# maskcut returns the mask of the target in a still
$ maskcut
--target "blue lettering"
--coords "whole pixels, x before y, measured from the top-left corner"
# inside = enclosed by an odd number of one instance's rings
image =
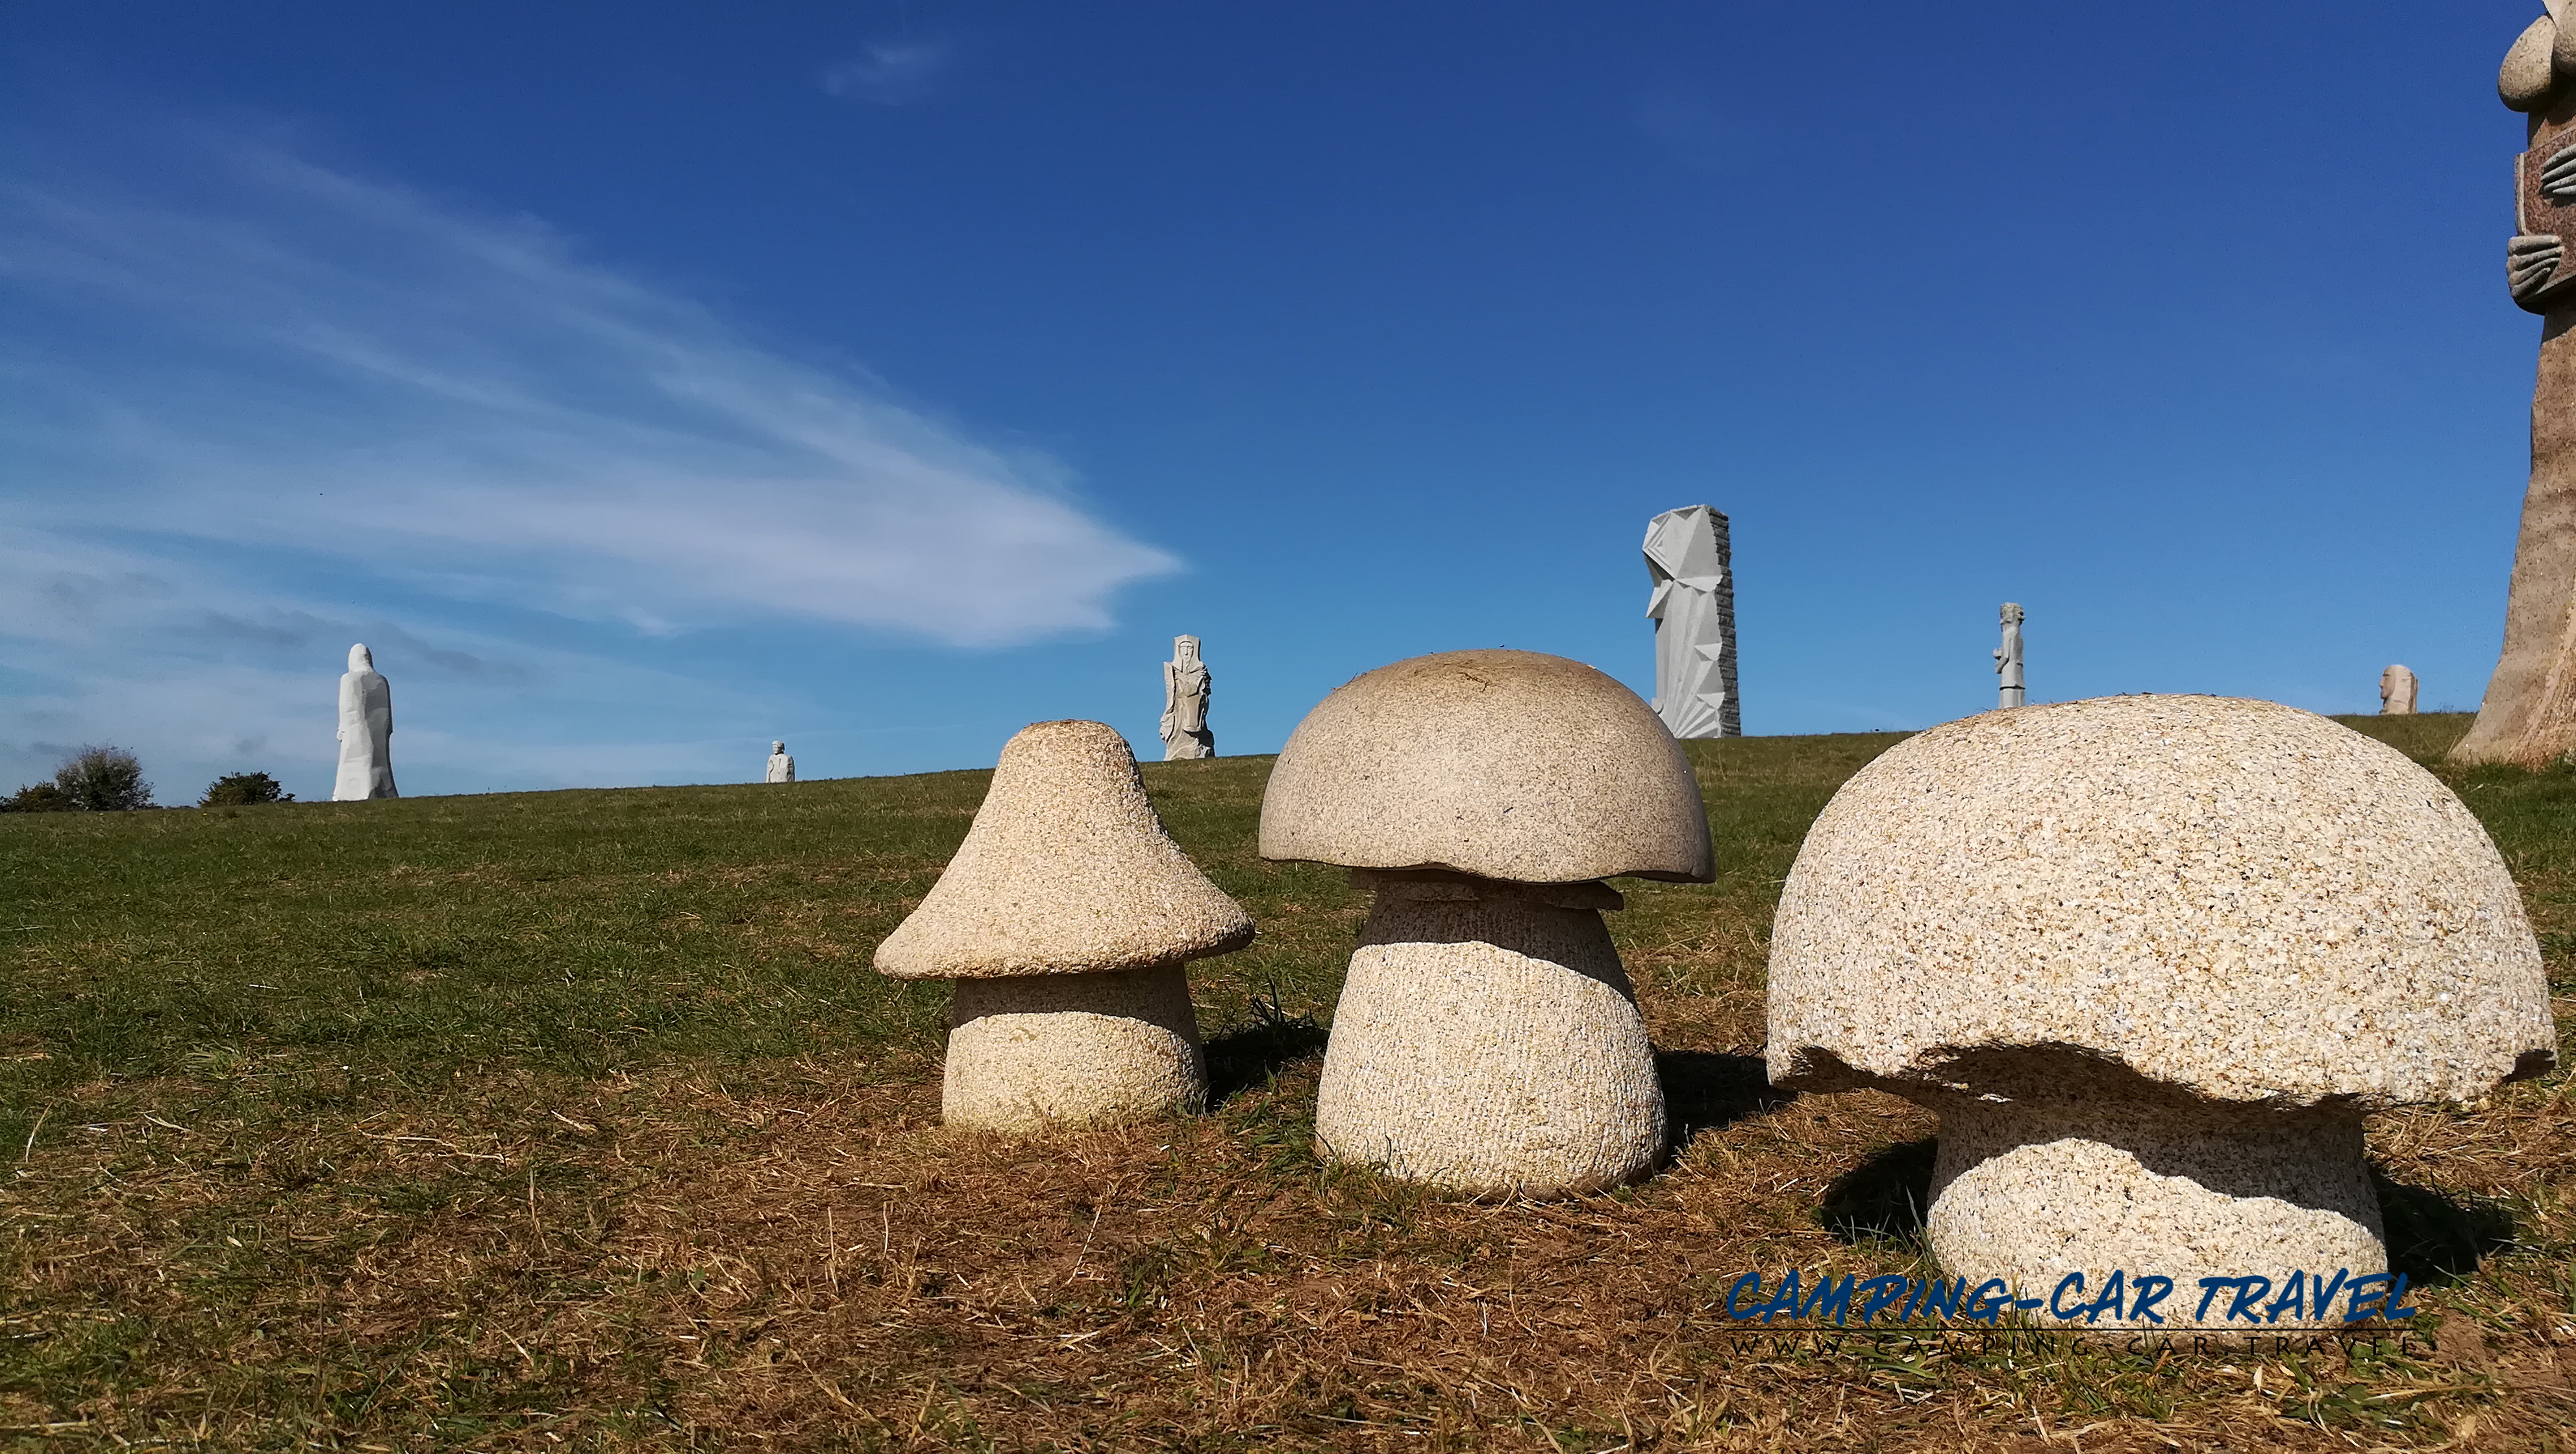
[[[2331,1284],[2320,1274],[2311,1274],[2311,1317],[2321,1321],[2329,1315],[2334,1299],[2350,1277],[2349,1269],[2338,1269]]]
[[[1968,1291],[1964,1276],[1952,1282],[1932,1281],[1925,1286],[1919,1311],[1926,1317],[1937,1315],[1945,1319],[1957,1316]]]
[[[2195,1315],[2194,1323],[2206,1323],[2211,1303],[2220,1289],[2234,1287],[2239,1284],[2240,1279],[2221,1277],[2206,1277],[2199,1280],[2199,1284],[2205,1291]]]
[[[2302,1320],[2306,1318],[2307,1276],[2303,1270],[2294,1270],[2291,1279],[2284,1285],[2280,1295],[2268,1306],[2264,1322],[2276,1323],[2286,1311],[2293,1311]]]
[[[1820,1274],[1819,1282],[1800,1315],[1812,1318],[1820,1317],[1823,1312],[1831,1311],[1838,1326],[1843,1323],[1849,1310],[1849,1302],[1855,1286],[1856,1276],[1847,1274],[1837,1284]]]
[[[1971,1320],[1990,1324],[1996,1322],[2001,1312],[2012,1303],[2009,1284],[2001,1279],[1991,1279],[1979,1285],[1962,1310],[1962,1315]]]
[[[2161,1325],[2164,1321],[2163,1316],[2151,1310],[2172,1294],[2175,1285],[2172,1279],[2159,1275],[2142,1275],[2137,1284],[2137,1297],[2131,1312],[2132,1320],[2143,1319]]]
[[[2060,1281],[2047,1301],[2048,1310],[2054,1316],[2062,1320],[2071,1320],[2085,1311],[2082,1307],[2068,1309],[2061,1306],[2061,1300],[2070,1289],[2079,1296],[2085,1291],[2086,1280],[2081,1272],[2071,1272]]]
[[[1888,1306],[1904,1297],[1913,1284],[1911,1279],[1899,1276],[1883,1275],[1861,1283],[1857,1291],[1863,1298],[1859,1311],[1860,1320],[1866,1325]]]
[[[1775,1314],[1786,1313],[1794,1317],[1798,1313],[1800,1282],[1798,1270],[1792,1269],[1784,1274],[1778,1289],[1773,1298],[1760,1309],[1761,1319],[1767,1326]]]
[[[2106,1281],[2094,1301],[2081,1310],[2085,1313],[2088,1324],[2096,1322],[2105,1311],[2116,1319],[2120,1317],[2128,1289],[2124,1271],[2115,1270]]]
[[[2250,1322],[2256,1321],[2254,1304],[2270,1292],[2273,1282],[2266,1276],[2247,1276],[2237,1279],[2238,1291],[2229,1308],[2227,1316],[2228,1321],[2241,1319]]]
[[[1757,1272],[1747,1274],[1730,1287],[1725,1304],[1726,1313],[1731,1318],[1739,1320],[1750,1320],[1759,1309],[1738,1311],[1738,1298],[1749,1285],[1758,1297],[1763,1277]]]
[[[2351,1279],[2346,1289],[2350,1296],[2347,1315],[2342,1321],[2349,1323],[2364,1321],[2371,1315],[2365,1310],[2374,1306],[2384,1309],[2389,1292],[2383,1285],[2390,1283],[2392,1275],[2388,1273],[2375,1273]],[[2375,1286],[2383,1286],[2383,1291],[2365,1297],[2363,1290]]]
[[[2384,1302],[2387,1317],[2394,1322],[2415,1317],[2421,1309],[2399,1307],[2404,1297],[2407,1281],[2405,1274],[2401,1273],[2396,1274],[2394,1282]]]

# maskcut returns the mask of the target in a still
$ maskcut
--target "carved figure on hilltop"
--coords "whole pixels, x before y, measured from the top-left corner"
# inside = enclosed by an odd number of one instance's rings
[[[1666,512],[1651,519],[1643,548],[1652,586],[1647,615],[1655,624],[1656,685],[1652,708],[1677,739],[1741,736],[1728,517],[1704,504]]]
[[[784,740],[773,740],[773,751],[766,763],[765,782],[773,784],[795,782],[795,759],[787,753]]]
[[[2022,635],[2023,609],[2016,603],[2006,602],[2000,607],[2001,643],[1992,653],[1999,680],[1998,708],[2012,708],[2024,705],[2026,700]]]
[[[1213,678],[1200,656],[1200,639],[1192,634],[1175,637],[1174,659],[1163,664],[1165,700],[1160,720],[1160,736],[1166,747],[1165,761],[1214,757],[1213,734],[1207,723]]]
[[[349,649],[346,672],[338,683],[339,755],[333,801],[355,801],[399,796],[390,765],[389,741],[392,728],[389,682],[374,669],[369,647],[356,643]]]

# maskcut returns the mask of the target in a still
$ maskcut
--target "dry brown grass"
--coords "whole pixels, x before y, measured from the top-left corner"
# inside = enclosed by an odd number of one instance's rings
[[[1308,1149],[1316,1035],[1294,1016],[1329,1006],[1300,966],[1345,952],[1355,907],[1330,877],[1295,871],[1261,882],[1266,955],[1201,976],[1225,1097],[1212,1115],[1021,1143],[938,1128],[935,1044],[909,1034],[797,1056],[650,1055],[604,1072],[510,1062],[444,1068],[285,1044],[204,1045],[179,1067],[57,1086],[0,1196],[0,1445],[373,1449],[2086,1449],[2563,1448],[2576,1413],[2576,1135],[2564,1077],[2510,1088],[2479,1108],[2385,1116],[2372,1129],[2397,1246],[2426,1288],[2425,1335],[2407,1346],[2135,1350],[2076,1339],[1799,1334],[1747,1341],[1721,1304],[1745,1270],[1922,1271],[1906,1207],[1920,1196],[1928,1116],[1878,1095],[1777,1099],[1761,1083],[1759,971],[1771,896],[1807,814],[1878,743],[1850,738],[1812,748],[1809,764],[1721,759],[1710,786],[1738,871],[1715,887],[1638,890],[1620,927],[1687,1138],[1669,1169],[1641,1187],[1560,1204],[1456,1204],[1316,1162]],[[733,882],[738,899],[661,903],[643,920],[733,955],[860,956],[919,874],[758,860],[640,871]],[[2548,846],[2547,804],[2499,828],[2530,885],[2564,883],[2576,845]],[[1175,829],[1236,890],[1262,869],[1181,803]],[[2560,975],[2576,902],[2549,887],[2532,900]],[[1240,1006],[1284,977],[1286,1005],[1246,1019]],[[32,1033],[10,1055],[61,1053]]]

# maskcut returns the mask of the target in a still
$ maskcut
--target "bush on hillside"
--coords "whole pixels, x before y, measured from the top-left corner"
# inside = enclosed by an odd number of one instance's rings
[[[251,805],[294,801],[293,796],[283,791],[281,784],[264,772],[226,774],[213,781],[200,801],[199,807]]]
[[[53,783],[69,800],[75,809],[86,811],[124,811],[152,807],[152,786],[142,779],[140,762],[133,753],[113,746],[86,746],[58,766]]]
[[[22,786],[14,795],[0,799],[0,812],[61,812],[76,811],[76,804],[53,782],[47,781]]]

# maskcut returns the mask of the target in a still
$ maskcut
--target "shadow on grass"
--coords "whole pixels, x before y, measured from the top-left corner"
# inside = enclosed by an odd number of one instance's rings
[[[2442,1285],[2474,1275],[2483,1258],[2513,1246],[2516,1227],[2509,1209],[2490,1199],[2449,1194],[2393,1181],[2374,1165],[2369,1172],[2380,1203],[2391,1267],[2417,1285]],[[1927,1138],[1890,1146],[1829,1184],[1819,1210],[1819,1220],[1846,1245],[1877,1239],[1913,1241],[1923,1237],[1937,1141]]]
[[[1937,1142],[1931,1137],[1894,1145],[1873,1155],[1828,1185],[1819,1210],[1819,1219],[1841,1241],[1849,1245],[1879,1239],[1914,1241],[1923,1237]]]
[[[1279,1004],[1275,988],[1268,999],[1256,994],[1251,998],[1251,1023],[1206,1042],[1204,1050],[1208,1075],[1211,1108],[1220,1106],[1238,1094],[1267,1087],[1288,1066],[1323,1053],[1329,1034],[1312,1013],[1288,1014]]]
[[[1687,1050],[1657,1052],[1655,1059],[1666,1100],[1670,1138],[1678,1156],[1697,1135],[1788,1105],[1796,1095],[1777,1091],[1769,1085],[1763,1059],[1758,1056]]]

